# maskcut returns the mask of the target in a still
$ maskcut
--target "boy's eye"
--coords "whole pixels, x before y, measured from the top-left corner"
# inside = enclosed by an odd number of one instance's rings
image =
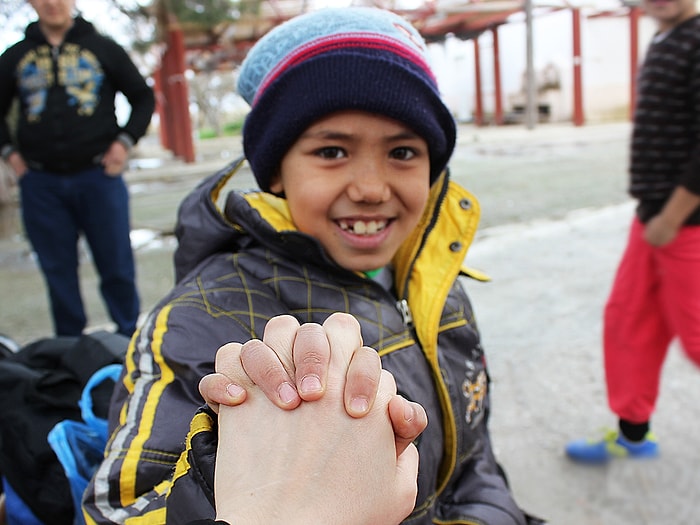
[[[336,147],[324,147],[317,150],[316,153],[319,157],[326,159],[337,159],[341,158],[345,156],[345,152],[342,148]]]
[[[398,160],[409,160],[413,158],[417,153],[411,148],[407,147],[399,147],[393,149],[390,154],[391,157]]]

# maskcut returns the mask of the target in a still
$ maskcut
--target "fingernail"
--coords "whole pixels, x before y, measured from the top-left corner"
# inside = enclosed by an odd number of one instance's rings
[[[413,406],[408,402],[405,403],[404,412],[404,417],[405,421],[410,422],[414,419],[415,415],[415,411]]]
[[[366,397],[353,397],[351,400],[350,405],[353,412],[362,414],[368,411],[369,405],[368,401]]]
[[[295,388],[287,382],[281,384],[278,390],[278,394],[281,401],[285,404],[289,404],[295,400],[297,396],[297,393]]]
[[[308,375],[303,378],[300,387],[302,393],[306,394],[318,392],[322,391],[322,387],[320,379],[316,376],[312,375]]]
[[[238,385],[231,383],[226,386],[226,390],[228,395],[233,398],[239,398],[245,391],[243,388]]]

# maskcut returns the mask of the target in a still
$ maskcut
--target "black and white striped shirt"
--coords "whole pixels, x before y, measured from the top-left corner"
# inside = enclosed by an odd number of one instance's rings
[[[638,211],[641,220],[645,221],[658,213],[677,185],[681,185],[693,193],[700,194],[700,14],[674,28],[665,35],[659,35],[650,45],[643,65],[640,69],[637,86],[638,92],[631,146],[629,193],[641,202]],[[700,224],[700,209],[691,215],[687,223]]]

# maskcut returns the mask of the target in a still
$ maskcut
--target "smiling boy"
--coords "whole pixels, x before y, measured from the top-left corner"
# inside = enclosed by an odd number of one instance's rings
[[[244,153],[261,191],[229,192],[222,210],[216,206],[225,183],[242,165],[242,160],[203,182],[179,207],[176,288],[156,306],[132,341],[123,384],[116,389],[110,421],[111,439],[104,460],[83,500],[89,523],[121,523],[138,516],[138,523],[180,523],[214,517],[213,468],[216,458],[216,421],[204,414],[196,416],[188,442],[187,467],[172,475],[193,415],[202,402],[197,387],[200,377],[214,371],[214,354],[224,343],[260,338],[269,319],[282,314],[320,324],[334,312],[349,312],[360,322],[363,344],[375,349],[396,380],[398,393],[426,408],[429,424],[416,443],[420,456],[417,505],[405,523],[431,525],[436,522],[524,525],[525,517],[512,498],[492,451],[487,424],[490,411],[486,362],[469,300],[459,281],[466,252],[477,228],[479,205],[468,192],[450,181],[445,169],[455,145],[456,126],[440,95],[425,55],[425,44],[412,25],[392,13],[372,8],[340,8],[309,12],[274,29],[252,48],[240,70],[238,90],[251,107],[243,132]]]

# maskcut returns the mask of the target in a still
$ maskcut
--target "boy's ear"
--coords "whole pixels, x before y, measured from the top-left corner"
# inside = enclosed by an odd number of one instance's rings
[[[282,177],[278,171],[271,179],[269,186],[270,192],[277,195],[283,194],[284,190],[282,181]]]

